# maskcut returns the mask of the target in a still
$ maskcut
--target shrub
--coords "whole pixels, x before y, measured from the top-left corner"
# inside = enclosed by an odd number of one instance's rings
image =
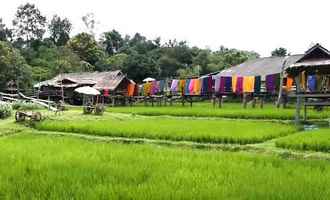
[[[4,119],[10,116],[12,112],[12,106],[11,108],[10,104],[3,102],[0,101],[0,119]]]
[[[39,105],[35,103],[22,101],[17,101],[13,103],[12,104],[12,109],[17,110],[35,110],[43,108]]]

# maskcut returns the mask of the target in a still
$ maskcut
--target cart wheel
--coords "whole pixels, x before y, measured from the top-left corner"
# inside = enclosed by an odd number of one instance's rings
[[[41,121],[42,120],[42,116],[40,112],[36,112],[32,114],[31,119],[34,121]]]
[[[93,110],[94,109],[92,109],[88,106],[84,106],[83,109],[83,113],[86,114],[91,114]]]
[[[15,118],[16,122],[20,122],[25,121],[25,116],[22,112],[18,111],[17,111],[15,115]]]

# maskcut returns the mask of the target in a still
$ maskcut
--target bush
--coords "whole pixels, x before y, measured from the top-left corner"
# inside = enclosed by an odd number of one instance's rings
[[[4,119],[10,116],[12,112],[12,106],[11,108],[10,104],[3,102],[0,101],[0,119]]]
[[[17,110],[35,110],[43,108],[39,105],[35,103],[22,101],[17,101],[13,103],[12,104],[12,109]]]

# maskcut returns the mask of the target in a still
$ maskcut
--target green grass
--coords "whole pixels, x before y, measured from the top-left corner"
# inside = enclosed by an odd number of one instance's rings
[[[330,129],[321,129],[317,130],[302,132],[285,137],[277,140],[276,142],[276,146],[279,147],[291,149],[302,150],[308,150],[319,151],[330,152]]]
[[[284,160],[279,158],[248,153],[233,153],[164,147],[152,145],[129,145],[88,141],[66,137],[56,137],[24,134],[7,138],[0,138],[0,199],[7,199],[300,199],[327,199],[330,195],[330,165],[328,161],[314,160]]]
[[[213,108],[212,104],[208,103],[196,103],[191,107],[187,105],[184,107],[180,105],[169,106],[155,107],[148,106],[148,107],[137,105],[139,106],[127,107],[115,107],[106,109],[108,112],[127,113],[131,113],[150,116],[168,115],[175,116],[181,116],[208,117],[216,117],[242,119],[266,119],[289,120],[293,120],[295,115],[295,109],[291,108],[285,109],[278,109],[273,105],[267,104],[263,109],[257,108],[251,108],[243,109],[241,104],[236,103],[225,103],[223,108]],[[309,119],[315,119],[330,118],[330,111],[326,110],[322,112],[317,112],[309,109],[308,116]]]
[[[160,139],[167,140],[204,142],[215,143],[234,143],[245,144],[262,142],[276,137],[283,136],[296,132],[296,128],[292,125],[269,122],[226,120],[189,119],[162,117],[143,117],[126,115],[118,118],[117,115],[111,115],[107,113],[104,117],[92,116],[85,116],[76,112],[66,112],[63,116],[47,120],[37,124],[35,127],[39,130],[80,133],[85,134],[107,136],[138,138]]]

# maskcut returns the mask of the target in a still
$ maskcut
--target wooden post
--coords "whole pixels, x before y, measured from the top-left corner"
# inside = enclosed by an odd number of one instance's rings
[[[247,93],[243,93],[243,108],[246,109],[247,107]]]
[[[252,108],[255,108],[256,106],[256,100],[257,102],[256,97],[253,97],[252,106]]]
[[[280,74],[280,82],[278,98],[276,104],[277,108],[281,107],[280,106],[281,101],[283,93],[283,88],[284,72],[287,61],[289,57],[290,56],[286,56],[282,64],[282,70]]]
[[[260,108],[263,109],[264,105],[264,97],[262,95],[260,98]]]
[[[300,96],[298,96],[301,92],[300,80],[299,75],[297,75],[295,76],[296,90],[297,98],[296,107],[295,122],[296,125],[299,125],[300,121],[300,113],[302,100]]]
[[[218,107],[221,108],[222,108],[223,99],[221,94],[219,97],[218,104],[219,102]]]

